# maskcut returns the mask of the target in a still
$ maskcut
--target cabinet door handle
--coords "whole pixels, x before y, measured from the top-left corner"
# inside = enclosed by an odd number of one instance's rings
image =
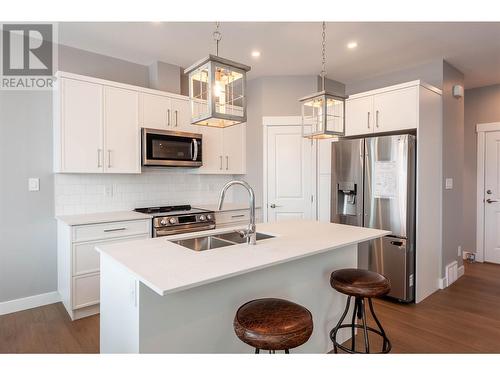
[[[170,127],[171,126],[170,115],[170,109],[168,109],[167,112],[167,127]]]
[[[379,112],[377,109],[376,114],[376,126],[378,129],[379,125]]]
[[[370,128],[370,113],[368,110],[367,115],[367,126],[369,130]]]
[[[227,155],[226,157],[226,170],[230,169],[229,168],[229,159]]]
[[[176,110],[174,111],[175,115],[175,127],[178,127],[178,111]]]
[[[223,168],[223,158],[224,157],[220,156],[220,170],[224,169]]]
[[[111,160],[111,156],[112,150],[108,150],[108,168],[111,168],[112,166]]]
[[[97,151],[98,155],[98,168],[101,168],[102,166],[102,149],[98,149]]]
[[[235,219],[233,218],[238,218],[245,217],[245,214],[239,214],[237,215],[232,215],[231,218]]]
[[[126,227],[122,227],[120,228],[106,229],[102,230],[105,232],[109,232],[122,231],[127,229]]]

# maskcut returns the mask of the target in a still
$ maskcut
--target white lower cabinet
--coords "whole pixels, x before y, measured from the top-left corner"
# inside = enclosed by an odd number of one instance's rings
[[[237,209],[239,210],[217,211],[215,212],[216,224],[216,228],[221,228],[239,226],[243,226],[248,224],[250,219],[250,209]],[[262,222],[262,211],[260,208],[256,208],[256,223]]]
[[[72,320],[99,313],[100,291],[100,258],[98,252],[95,250],[96,246],[151,237],[151,219],[135,220],[71,226],[59,221],[58,226],[58,288],[62,301]]]

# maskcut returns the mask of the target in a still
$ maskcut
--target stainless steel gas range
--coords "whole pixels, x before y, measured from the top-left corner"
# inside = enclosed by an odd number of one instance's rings
[[[151,215],[153,216],[152,223],[152,237],[158,237],[214,229],[216,226],[215,215],[213,211],[195,208],[193,208],[189,205],[181,205],[177,206],[169,206],[138,208],[134,211]]]

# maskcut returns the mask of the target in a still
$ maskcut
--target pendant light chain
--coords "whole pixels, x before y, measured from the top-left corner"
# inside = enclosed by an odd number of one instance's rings
[[[214,33],[213,31],[213,36],[214,40],[216,43],[216,56],[220,55],[219,54],[219,43],[222,38],[222,36],[219,30],[219,26],[220,24],[221,23],[217,22],[215,24],[216,27]]]
[[[322,24],[322,69],[321,73],[322,81],[322,91],[325,90],[325,86],[326,68],[326,24],[324,21]]]

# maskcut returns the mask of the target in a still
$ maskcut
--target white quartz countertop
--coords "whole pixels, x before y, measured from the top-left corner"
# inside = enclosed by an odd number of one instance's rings
[[[149,239],[130,241],[96,247],[102,256],[107,256],[124,266],[143,283],[162,296],[168,294],[239,275],[271,266],[329,251],[388,235],[387,231],[329,223],[321,223],[313,221],[292,221],[288,222],[257,224],[257,232],[275,235],[275,238],[258,241],[257,245],[253,246],[245,244],[235,245],[197,252],[168,241],[230,232],[235,228],[224,228],[201,232]]]
[[[240,210],[249,210],[249,204],[247,203],[224,203],[222,209],[220,210],[218,209],[218,205],[216,204],[194,205],[198,208],[217,212],[235,211]],[[256,205],[256,209],[260,209],[261,207]]]
[[[108,212],[85,214],[76,215],[56,216],[56,219],[70,226],[92,224],[104,223],[109,222],[115,222],[132,220],[149,219],[153,216],[133,211],[117,211],[115,212]]]

